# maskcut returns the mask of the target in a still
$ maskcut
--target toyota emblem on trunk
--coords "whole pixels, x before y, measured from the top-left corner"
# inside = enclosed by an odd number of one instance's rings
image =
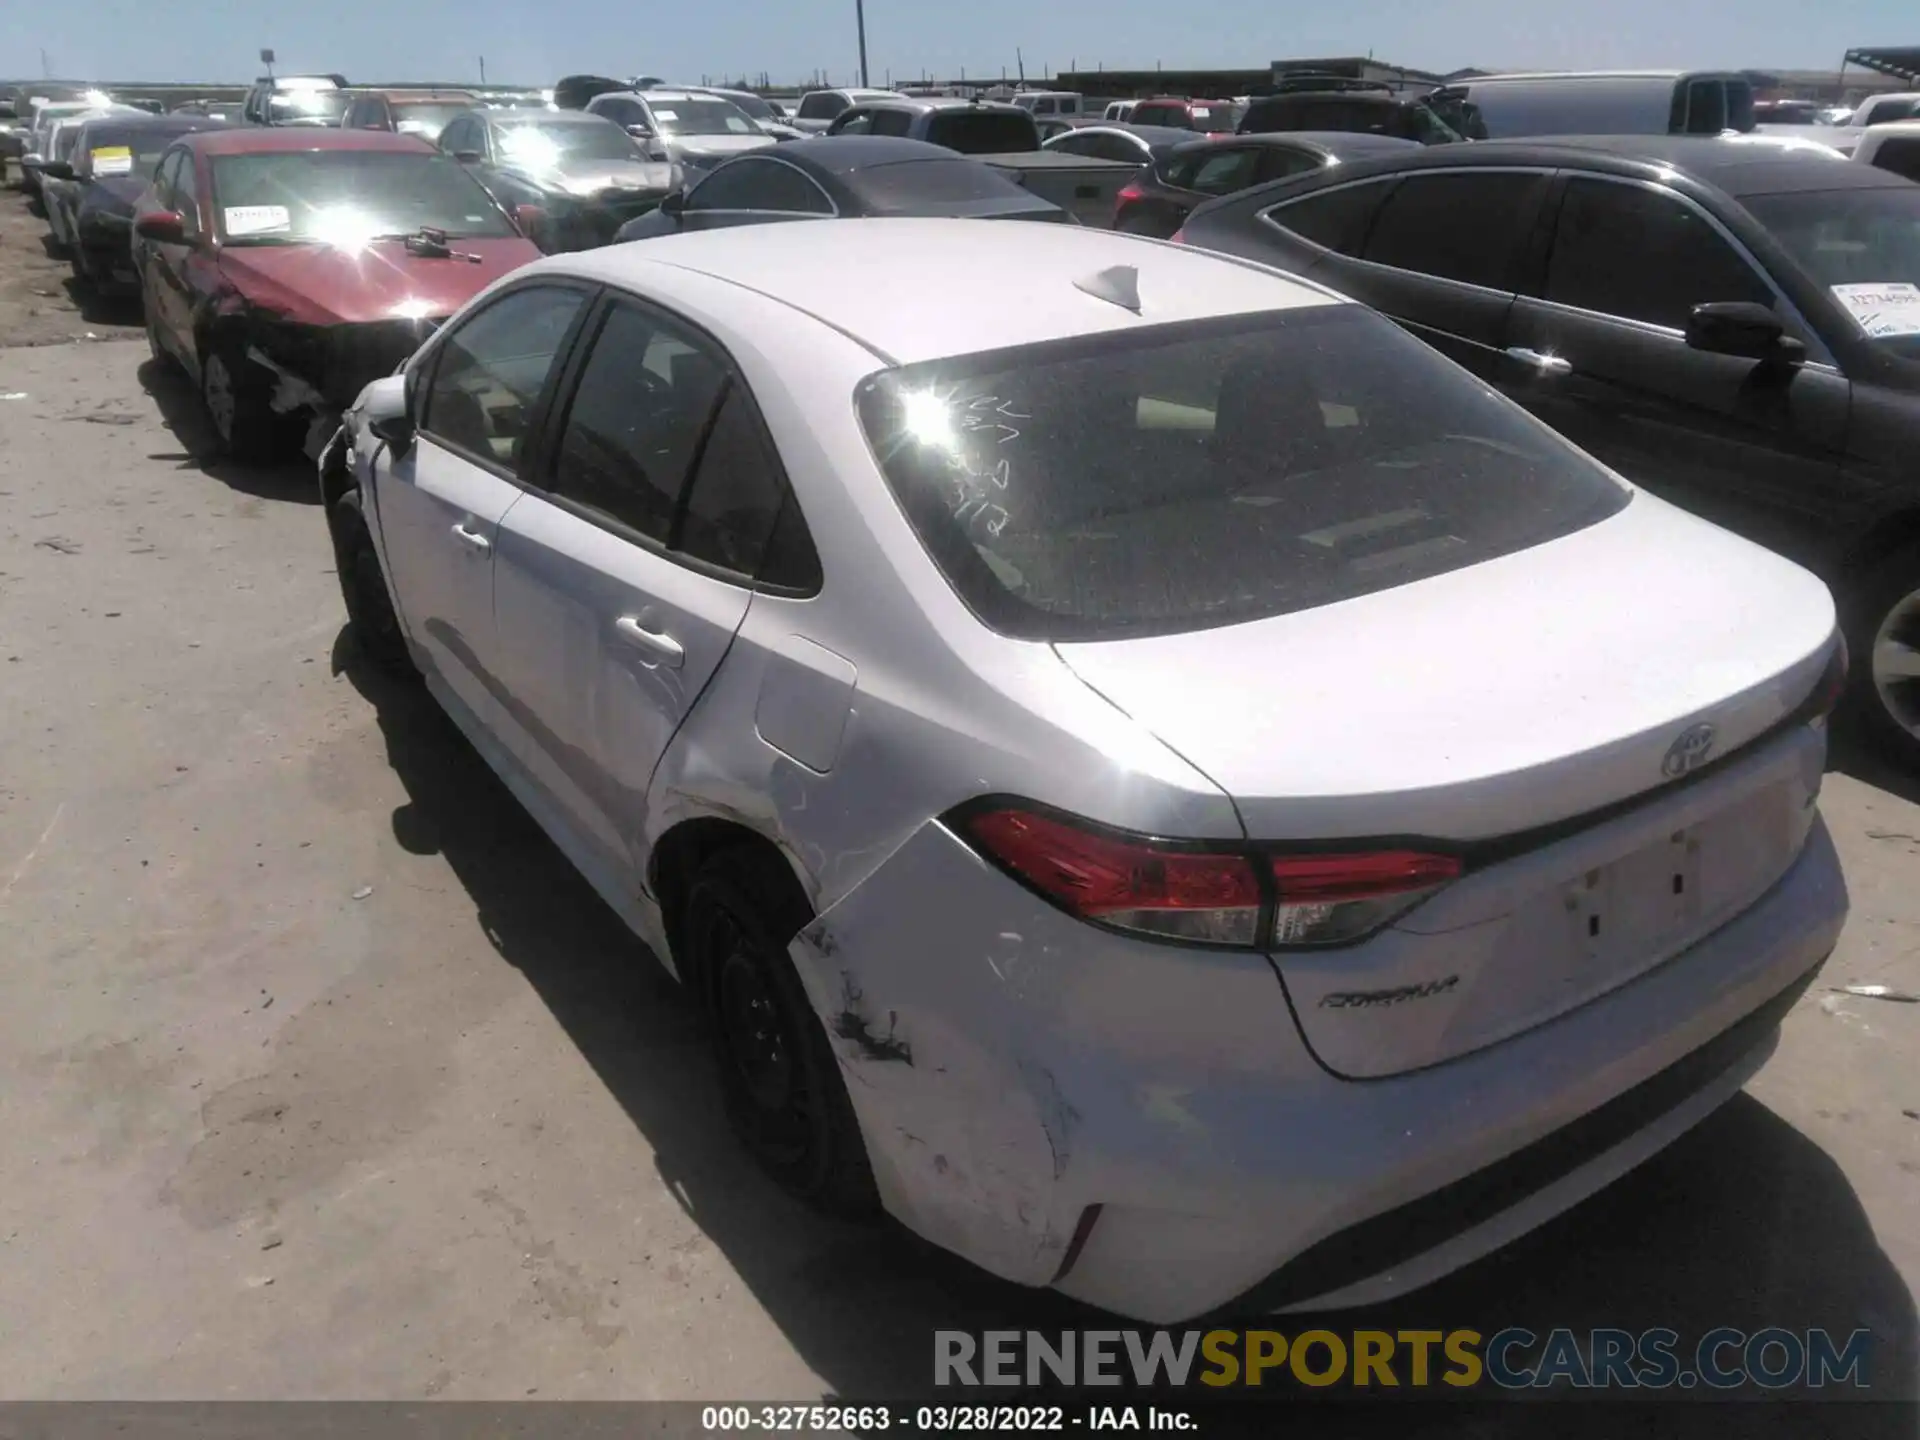
[[[1662,772],[1669,777],[1679,777],[1696,769],[1706,762],[1712,750],[1716,735],[1715,726],[1703,723],[1688,728],[1681,733],[1667,750],[1662,762]]]

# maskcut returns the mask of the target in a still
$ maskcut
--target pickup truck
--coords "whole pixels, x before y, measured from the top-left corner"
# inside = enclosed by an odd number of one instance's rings
[[[1032,114],[1017,105],[947,97],[893,96],[863,99],[834,118],[827,134],[873,134],[921,140],[965,154],[1006,174],[1029,191],[1071,213],[1080,223],[1101,228],[1112,227],[1120,190],[1141,171],[1139,165],[1041,149],[1040,133]]]

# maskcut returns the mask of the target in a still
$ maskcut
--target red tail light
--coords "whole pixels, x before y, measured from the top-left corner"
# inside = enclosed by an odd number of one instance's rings
[[[1214,853],[1165,846],[1145,838],[1116,837],[1026,810],[996,809],[976,814],[960,825],[969,838],[991,858],[1060,907],[1083,919],[1169,938],[1242,946],[1256,943],[1262,888],[1252,860],[1244,854]]]
[[[1277,894],[1272,938],[1277,946],[1350,943],[1385,924],[1463,873],[1461,861],[1455,856],[1398,850],[1341,854],[1277,856],[1271,864]]]
[[[1139,201],[1145,197],[1145,192],[1136,183],[1129,183],[1118,193],[1117,200],[1121,203]]]
[[[1402,850],[1258,857],[1248,851],[1113,832],[1013,805],[963,813],[954,826],[986,857],[1067,912],[1088,921],[1149,936],[1225,946],[1319,946],[1349,943],[1375,931],[1463,872],[1458,857]],[[1271,925],[1262,929],[1262,912],[1271,906]]]

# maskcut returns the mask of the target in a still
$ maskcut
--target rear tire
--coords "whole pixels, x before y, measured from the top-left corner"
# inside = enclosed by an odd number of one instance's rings
[[[1876,563],[1862,578],[1844,609],[1851,666],[1845,716],[1857,728],[1861,738],[1885,759],[1904,768],[1920,771],[1920,546],[1910,546]]]
[[[704,1007],[730,1120],[737,1136],[766,1172],[796,1196],[829,1213],[858,1218],[875,1214],[879,1205],[867,1153],[831,1043],[785,950],[789,941],[813,916],[793,877],[776,854],[749,846],[722,851],[700,868],[685,902],[676,940]]]
[[[414,678],[418,675],[392,603],[364,511],[360,490],[348,490],[328,510],[327,519],[336,557],[336,571],[354,640],[360,651],[377,670],[397,678]]]

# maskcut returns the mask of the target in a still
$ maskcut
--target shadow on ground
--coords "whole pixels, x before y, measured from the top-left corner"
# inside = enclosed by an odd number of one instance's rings
[[[317,504],[320,498],[314,464],[290,446],[284,458],[265,464],[243,464],[219,456],[215,433],[192,381],[176,363],[148,358],[138,370],[139,381],[160,412],[163,422],[179,443],[180,450],[150,455],[149,459],[174,463],[177,468],[198,470],[241,493],[265,499]]]
[[[61,284],[84,322],[105,327],[139,327],[144,325],[139,295],[104,295],[90,283],[70,275]]]
[[[1101,1328],[1124,1324],[1051,1293],[1000,1282],[890,1226],[862,1229],[816,1217],[761,1178],[729,1136],[694,1014],[672,981],[575,872],[422,689],[372,672],[343,631],[332,662],[374,706],[390,762],[409,796],[392,825],[404,849],[444,856],[474,903],[480,924],[502,957],[525,975],[655,1151],[661,1183],[678,1198],[832,1394],[852,1398],[925,1397],[932,1378],[933,1330]],[[1837,1164],[1761,1104],[1743,1096],[1617,1185],[1497,1255],[1412,1297],[1361,1312],[1313,1318],[1324,1328],[1530,1330],[1671,1327],[1689,1344],[1713,1327],[1869,1330],[1875,1335],[1874,1398],[1916,1395],[1914,1304]],[[1529,1405],[1428,1406],[1395,1422],[1395,1433],[1497,1435],[1537,1430],[1546,1417]],[[1848,1412],[1847,1434],[1913,1434],[1913,1409],[1858,1406]],[[1719,1406],[1703,1434],[1745,1431]],[[1784,1407],[1739,1406],[1751,1421],[1765,1409],[1793,1434]],[[1297,1333],[1301,1316],[1258,1321]],[[1603,1416],[1602,1431],[1623,1434],[1620,1424]],[[1640,1433],[1627,1412],[1605,1408]]]

